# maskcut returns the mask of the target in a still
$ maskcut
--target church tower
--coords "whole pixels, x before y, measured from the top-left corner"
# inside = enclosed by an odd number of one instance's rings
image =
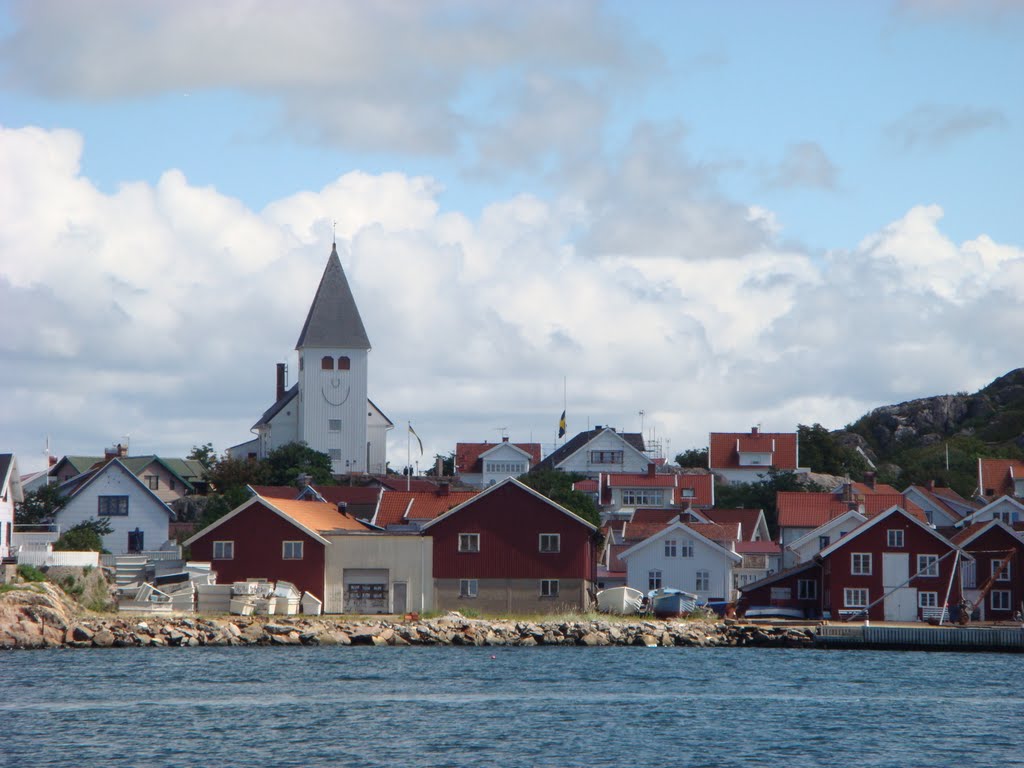
[[[368,471],[368,354],[371,347],[334,244],[331,253],[296,346],[298,354],[298,438],[316,450],[325,452],[331,457],[333,473],[364,472]]]

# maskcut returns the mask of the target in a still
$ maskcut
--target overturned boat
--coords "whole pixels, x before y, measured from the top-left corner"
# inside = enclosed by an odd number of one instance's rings
[[[638,613],[642,605],[644,596],[641,591],[627,587],[616,587],[598,592],[596,596],[598,610],[602,612],[628,615]]]

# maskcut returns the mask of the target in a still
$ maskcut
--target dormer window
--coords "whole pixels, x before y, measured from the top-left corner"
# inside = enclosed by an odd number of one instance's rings
[[[330,356],[323,356],[321,362],[321,366],[322,370],[334,370],[334,358]]]
[[[338,370],[350,370],[350,361],[349,357],[345,356],[340,356],[337,361],[337,366]]]

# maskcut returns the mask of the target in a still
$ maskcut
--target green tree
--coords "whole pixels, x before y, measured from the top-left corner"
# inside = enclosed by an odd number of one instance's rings
[[[451,451],[447,456],[439,454],[435,455],[435,461],[433,465],[423,473],[427,476],[437,476],[436,468],[437,460],[441,460],[442,464],[442,475],[448,477],[454,476],[455,472],[455,452]]]
[[[98,518],[92,518],[84,521],[66,530],[52,547],[57,551],[89,551],[104,552],[102,541],[103,536],[110,534],[113,530],[109,520]]]
[[[271,451],[266,460],[268,468],[268,482],[272,485],[294,485],[299,475],[310,475],[314,484],[334,485],[335,481],[333,476],[330,457],[325,453],[319,452],[300,442],[291,442]]]
[[[207,443],[200,446],[193,446],[191,452],[187,455],[186,459],[199,461],[208,471],[217,463],[218,459],[217,455],[213,447],[212,443]]]
[[[768,478],[763,482],[741,483],[733,484],[715,483],[715,503],[717,508],[746,508],[763,510],[771,534],[774,538],[777,533],[777,517],[776,494],[781,491],[791,491],[806,492],[827,490],[813,483],[802,484],[794,472],[771,469],[767,472]]]
[[[25,494],[24,501],[15,504],[15,523],[19,525],[35,525],[52,523],[56,511],[65,503],[66,499],[61,493],[57,484],[47,484],[34,491]]]
[[[797,426],[800,465],[810,468],[814,472],[836,475],[849,475],[857,479],[861,478],[864,471],[868,469],[868,465],[860,453],[844,446],[821,424],[817,423],[810,426],[801,424]]]
[[[247,485],[256,485],[269,484],[270,472],[266,462],[249,459],[238,459],[225,457],[215,463],[208,473],[208,480],[214,491],[222,493],[233,488],[243,488]]]
[[[558,470],[547,469],[528,473],[518,478],[523,483],[596,526],[601,525],[599,512],[591,496],[583,492],[572,490],[573,482],[585,479],[584,475],[569,473]]]
[[[689,468],[707,468],[709,460],[708,453],[708,448],[691,448],[676,455],[675,460],[680,467]]]

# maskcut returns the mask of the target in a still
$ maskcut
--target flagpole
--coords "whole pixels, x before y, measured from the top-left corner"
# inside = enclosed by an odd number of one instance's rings
[[[410,491],[411,485],[411,474],[412,470],[411,457],[411,422],[407,422],[407,475],[406,473],[407,481],[407,492]]]

